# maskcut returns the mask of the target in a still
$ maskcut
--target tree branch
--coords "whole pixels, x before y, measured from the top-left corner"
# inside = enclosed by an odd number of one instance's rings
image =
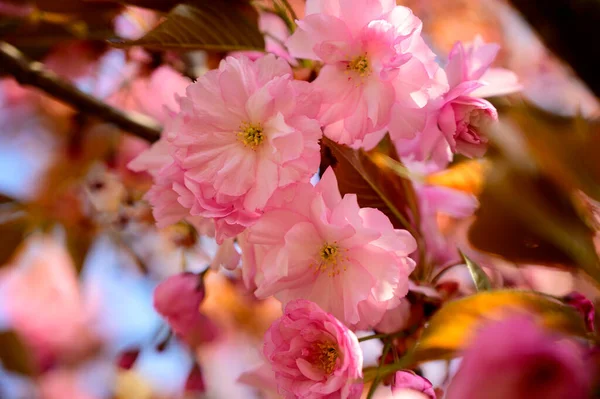
[[[115,108],[96,98],[80,90],[71,84],[63,80],[56,74],[44,68],[43,64],[30,60],[15,47],[5,42],[0,42],[0,72],[6,73],[14,77],[19,84],[34,87],[40,89],[50,96],[71,106],[79,111],[90,114],[105,121],[112,123],[121,129],[151,142],[155,142],[160,138],[161,126],[152,119],[144,115],[125,112]]]
[[[600,0],[547,0],[543,1],[523,0],[509,0],[538,33],[548,47],[558,56],[571,66],[576,73],[599,98],[600,96],[600,47],[595,43],[600,25]]]

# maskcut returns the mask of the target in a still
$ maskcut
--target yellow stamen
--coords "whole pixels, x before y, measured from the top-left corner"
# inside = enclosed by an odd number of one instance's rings
[[[238,133],[238,138],[245,146],[250,147],[253,151],[261,144],[264,139],[264,136],[262,126],[259,124],[255,124],[244,122],[240,126],[240,130]]]
[[[330,343],[323,343],[321,342],[317,344],[317,362],[316,366],[318,367],[326,373],[330,374],[334,371],[336,367],[336,363],[339,356],[337,345]]]
[[[343,266],[343,270],[346,270],[346,268],[342,261],[343,259],[340,258],[340,254],[341,250],[335,242],[333,244],[325,243],[319,251],[319,255],[320,259],[315,266],[317,271],[323,272],[327,272],[329,277],[333,277],[341,273],[340,266]]]
[[[361,55],[356,57],[348,64],[347,69],[355,72],[361,77],[368,76],[371,72],[368,59],[367,59],[366,55]]]

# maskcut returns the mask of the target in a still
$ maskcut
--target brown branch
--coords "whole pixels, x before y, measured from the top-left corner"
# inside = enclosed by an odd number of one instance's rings
[[[110,106],[97,98],[82,91],[45,68],[41,63],[30,60],[15,47],[5,42],[0,42],[0,72],[10,74],[19,84],[34,87],[84,113],[90,114],[105,121],[112,123],[121,129],[151,142],[156,142],[160,138],[161,126],[152,119],[144,115],[125,112]]]

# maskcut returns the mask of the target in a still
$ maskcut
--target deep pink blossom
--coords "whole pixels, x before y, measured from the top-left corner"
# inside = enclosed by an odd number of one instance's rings
[[[595,331],[595,308],[593,303],[587,298],[579,292],[572,292],[564,298],[564,302],[578,310],[585,320],[586,326],[590,331]]]
[[[427,89],[430,79],[428,70],[433,68],[433,55],[420,37],[421,21],[406,7],[396,6],[395,1],[385,0],[320,1],[308,0],[306,8],[306,16],[300,21],[293,35],[286,42],[291,55],[295,57],[321,61],[325,64],[314,83],[323,93],[323,106],[319,117],[325,127],[324,134],[337,142],[355,147],[373,147],[386,131],[394,104],[398,104],[403,109],[423,107],[428,100]]]
[[[315,399],[319,398],[336,399],[351,399],[360,397],[362,390],[362,353],[356,336],[336,318],[322,310],[315,304],[306,300],[296,300],[287,305],[283,316],[274,322],[265,335],[263,352],[274,372],[279,392],[285,399]]]
[[[532,319],[525,316],[515,316],[508,319],[486,325],[475,335],[470,345],[465,351],[460,368],[450,384],[446,397],[450,399],[477,399],[485,397],[491,399],[528,399],[536,397],[548,399],[577,398],[587,398],[589,394],[591,369],[585,358],[584,351],[580,344],[563,336],[553,334],[538,326]]]
[[[203,300],[205,295],[204,288],[197,275],[192,273],[181,273],[181,274],[170,277],[158,285],[154,292],[154,307],[167,321],[169,325],[177,336],[187,343],[192,346],[212,340],[215,336],[216,332],[215,327],[210,319],[199,311],[200,305]]]
[[[311,184],[299,185],[293,190],[289,190],[274,200],[259,222],[247,231],[247,235],[241,240],[245,280],[258,288],[254,293],[261,298],[273,295],[284,303],[300,298],[311,300],[347,324],[367,327],[376,324],[388,308],[395,306],[408,290],[408,276],[416,264],[407,256],[417,248],[414,238],[405,230],[395,230],[387,217],[381,211],[371,208],[359,208],[356,195],[347,193],[342,199],[333,170],[328,169],[314,188]]]
[[[319,123],[315,119],[319,106],[319,97],[308,83],[293,80],[290,65],[270,54],[254,62],[245,57],[229,57],[222,62],[218,70],[210,71],[188,87],[186,96],[180,99],[181,110],[166,128],[165,138],[152,149],[154,158],[172,157],[172,161],[160,168],[154,186],[148,194],[158,224],[165,225],[181,219],[187,214],[215,219],[217,240],[235,236],[259,218],[268,200],[277,189],[301,181],[308,181],[318,168],[320,156],[318,141],[321,135]]]
[[[394,381],[392,387],[392,391],[394,394],[406,391],[414,391],[421,392],[426,395],[430,399],[436,399],[436,395],[430,381],[409,371],[397,371],[394,376]]]

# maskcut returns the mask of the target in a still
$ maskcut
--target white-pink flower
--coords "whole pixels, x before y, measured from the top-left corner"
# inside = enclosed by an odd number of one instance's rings
[[[253,62],[244,56],[226,58],[217,70],[210,71],[187,88],[186,96],[180,99],[181,110],[165,131],[165,142],[156,144],[162,148],[154,150],[157,157],[169,156],[173,160],[159,170],[155,185],[148,195],[159,225],[171,223],[187,214],[215,219],[217,240],[235,236],[259,218],[268,200],[277,189],[298,182],[307,182],[316,171],[320,160],[319,140],[322,134],[319,124],[315,119],[319,108],[319,97],[308,83],[293,80],[290,65],[270,54]]]
[[[242,247],[244,279],[251,288],[254,283],[258,287],[254,294],[262,298],[273,295],[284,303],[300,298],[311,300],[347,324],[363,327],[373,326],[379,321],[387,309],[394,306],[408,292],[408,277],[416,264],[408,257],[416,248],[415,240],[407,231],[394,229],[389,219],[380,210],[369,208],[359,208],[355,194],[346,194],[342,199],[333,170],[328,169],[314,188],[309,184],[299,185],[274,199],[261,219],[245,233],[240,241]]]
[[[316,304],[306,300],[296,300],[287,305],[283,316],[274,322],[265,335],[263,352],[274,372],[279,392],[285,399],[315,399],[319,398],[338,399],[358,399],[362,391],[362,353],[356,336],[336,318],[322,310]]]
[[[321,61],[325,64],[314,83],[323,93],[323,104],[320,114],[320,120],[325,127],[324,134],[337,142],[355,147],[373,147],[386,131],[394,104],[399,104],[403,107],[421,108],[427,103],[427,87],[430,81],[428,70],[434,68],[433,55],[420,37],[421,23],[408,8],[399,6],[392,0],[330,0],[326,1],[308,0],[306,8],[306,17],[297,22],[298,26],[295,32],[286,42],[291,55],[295,57]]]

